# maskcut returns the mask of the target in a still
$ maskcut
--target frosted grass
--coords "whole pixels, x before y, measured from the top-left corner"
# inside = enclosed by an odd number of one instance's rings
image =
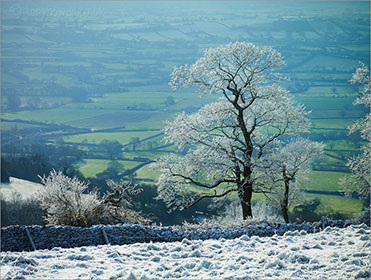
[[[328,227],[323,232],[308,234],[303,231],[288,232],[281,236],[266,237],[246,236],[230,240],[184,240],[180,242],[162,243],[139,243],[130,245],[85,247],[67,249],[57,248],[32,252],[1,252],[1,279],[123,279],[127,280],[142,279],[370,279],[370,228],[364,225],[359,225],[341,229]]]

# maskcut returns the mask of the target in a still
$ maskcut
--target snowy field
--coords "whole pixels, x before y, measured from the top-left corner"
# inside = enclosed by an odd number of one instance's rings
[[[13,192],[14,192],[18,193],[21,197],[22,199],[26,199],[37,198],[37,192],[43,189],[43,185],[29,181],[16,178],[12,177],[10,177],[10,183],[4,183],[0,184],[0,192],[4,197],[4,198],[8,200],[11,199]]]
[[[361,225],[341,229],[328,227],[322,232],[311,234],[307,234],[303,232],[288,232],[283,236],[263,237],[250,237],[244,236],[230,240],[201,240],[190,241],[186,239],[181,242],[165,243],[139,243],[131,245],[86,247],[67,249],[55,248],[51,250],[43,250],[32,252],[1,252],[1,279],[128,279],[132,280],[137,279],[312,279],[370,279],[370,255],[371,247],[369,226]]]

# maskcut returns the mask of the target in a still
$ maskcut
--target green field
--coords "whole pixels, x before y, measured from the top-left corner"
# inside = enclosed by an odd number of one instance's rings
[[[311,120],[314,128],[329,129],[342,129],[347,130],[348,128],[356,119],[313,119]]]
[[[139,179],[146,179],[153,180],[159,176],[159,172],[153,168],[149,166],[144,166],[136,172],[138,180]],[[149,184],[154,184],[154,182],[145,182]]]
[[[95,177],[97,173],[103,172],[108,166],[109,161],[111,160],[90,159],[86,159],[83,163],[78,166],[80,171],[81,171],[86,178],[93,177]],[[123,165],[125,169],[130,169],[135,167],[139,165],[140,163],[141,162],[129,161],[119,160],[117,161]]]
[[[296,95],[296,100],[300,103],[304,104],[308,110],[316,111],[321,110],[338,110],[340,111],[346,108],[349,110],[359,110],[359,107],[352,106],[352,104],[356,96],[354,92],[354,97],[345,97],[341,98],[331,97],[326,96],[326,94],[320,97],[314,97],[301,94],[297,96]],[[348,76],[351,77],[351,75]]]
[[[139,139],[142,139],[153,136],[158,134],[160,132],[148,131],[134,131],[132,132],[124,132],[102,133],[93,133],[81,134],[70,136],[65,136],[64,139],[65,141],[79,143],[85,141],[88,143],[99,143],[103,140],[115,140],[119,142],[124,145],[124,144],[128,144],[133,137],[139,137]]]
[[[313,171],[313,172],[311,176],[311,182],[308,186],[308,190],[329,191],[334,192],[338,191],[342,191],[341,188],[338,183],[340,178],[344,177],[345,176],[349,176],[349,173],[339,172],[317,171]]]
[[[115,112],[111,110],[100,110],[77,108],[65,108],[61,107],[63,108],[41,110],[35,111],[23,111],[15,113],[4,113],[3,118],[11,120],[19,119],[23,120],[49,123],[66,124],[70,122],[81,121],[102,115],[106,115]]]
[[[321,205],[316,209],[317,214],[322,215],[328,215],[332,214],[336,212],[345,215],[350,218],[355,216],[362,211],[363,202],[359,199],[347,198],[342,197],[333,195],[311,194],[307,194],[304,196],[308,199],[313,199],[317,198],[321,200]]]

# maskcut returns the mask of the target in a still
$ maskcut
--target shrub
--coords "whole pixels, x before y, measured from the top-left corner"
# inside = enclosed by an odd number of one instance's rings
[[[254,214],[254,217],[250,219],[244,220],[241,214],[242,212],[241,204],[236,201],[234,202],[230,202],[225,205],[223,210],[218,213],[218,215],[215,215],[210,218],[205,218],[201,222],[194,224],[184,222],[183,226],[187,228],[209,228],[213,227],[228,228],[232,228],[246,225],[251,224],[257,224],[266,223],[270,224],[279,223],[284,223],[283,219],[279,212],[279,210],[263,202],[257,202],[252,205],[252,209]]]
[[[294,218],[299,222],[307,221],[308,222],[313,222],[321,220],[321,216],[316,213],[315,214],[316,209],[320,206],[321,202],[317,197],[316,199],[305,201],[303,204],[295,206],[291,214],[292,218]]]
[[[81,181],[76,177],[71,178],[66,176],[61,172],[57,172],[53,169],[48,177],[40,177],[45,188],[40,193],[41,204],[47,213],[45,219],[48,224],[59,225],[66,225],[86,227],[96,224],[138,223],[137,222],[146,224],[150,221],[143,217],[140,213],[130,209],[131,203],[130,195],[135,195],[141,191],[129,183],[122,181],[118,183],[111,181],[106,181],[109,189],[101,198],[96,189],[89,191],[89,185]]]
[[[362,212],[350,221],[354,224],[359,224],[363,223],[368,225],[369,226],[370,226],[371,218],[371,207],[369,206],[365,206],[367,207],[364,207]]]

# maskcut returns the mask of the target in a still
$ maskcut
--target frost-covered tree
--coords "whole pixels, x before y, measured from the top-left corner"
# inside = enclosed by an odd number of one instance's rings
[[[362,138],[366,140],[367,144],[361,148],[361,154],[351,157],[348,161],[347,165],[351,171],[351,175],[341,178],[340,183],[343,186],[345,193],[350,194],[356,191],[360,193],[365,200],[369,202],[371,179],[371,112],[369,112],[365,118],[353,123],[349,129],[349,134],[359,131]],[[366,64],[360,63],[350,82],[354,84],[358,83],[362,84],[357,97],[353,104],[356,105],[366,105],[370,110],[371,102],[371,86],[369,70]]]
[[[322,155],[324,146],[322,143],[314,142],[307,139],[300,139],[295,139],[285,145],[278,145],[275,148],[276,151],[269,154],[261,160],[260,173],[261,171],[261,183],[270,187],[269,194],[269,198],[279,205],[281,209],[283,217],[286,223],[289,223],[288,209],[290,202],[294,202],[298,196],[297,181],[306,182],[312,170],[311,165],[315,159]]]
[[[129,183],[122,181],[118,183],[111,181],[107,181],[107,185],[111,190],[107,192],[101,197],[96,190],[90,191],[87,183],[81,181],[76,177],[71,178],[66,176],[61,172],[57,172],[53,169],[47,177],[40,177],[44,188],[39,194],[42,208],[46,211],[46,215],[45,219],[49,224],[58,225],[66,225],[86,227],[96,224],[134,223],[138,222],[147,223],[150,221],[141,216],[139,213],[129,208],[131,205],[131,200],[130,195],[134,195],[139,193],[141,189],[137,189]]]
[[[249,43],[237,42],[218,48],[205,50],[203,57],[190,66],[186,65],[173,70],[171,84],[175,90],[180,87],[196,86],[202,94],[217,94],[222,97],[219,101],[205,106],[195,113],[190,115],[183,113],[178,114],[174,121],[168,122],[164,130],[166,140],[177,145],[179,149],[185,152],[184,156],[171,154],[161,157],[156,164],[161,171],[157,182],[159,197],[171,208],[187,208],[205,198],[221,198],[233,192],[237,192],[241,205],[244,220],[252,216],[251,201],[253,192],[264,192],[263,188],[257,184],[257,161],[271,151],[271,147],[282,135],[296,133],[307,130],[308,124],[304,107],[294,103],[291,93],[272,82],[281,77],[274,68],[283,66],[284,62],[280,53],[270,48],[261,48]]]

